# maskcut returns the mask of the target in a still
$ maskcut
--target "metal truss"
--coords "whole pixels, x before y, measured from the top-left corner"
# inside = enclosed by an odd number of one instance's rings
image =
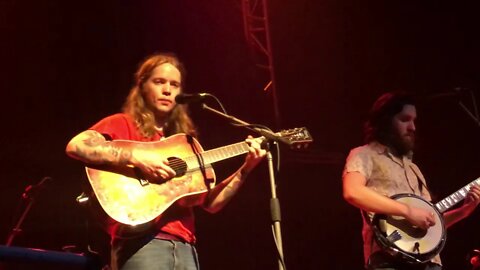
[[[275,72],[274,71],[272,48],[270,31],[268,23],[267,4],[267,0],[241,0],[242,4],[242,12],[244,24],[245,37],[254,55],[254,59],[258,67],[266,71],[268,77],[263,90],[271,94],[273,104],[275,119],[277,126],[280,126],[280,113],[278,105],[278,100],[276,90]]]

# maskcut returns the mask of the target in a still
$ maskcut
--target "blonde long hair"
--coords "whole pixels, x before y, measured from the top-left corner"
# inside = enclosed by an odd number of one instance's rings
[[[155,116],[153,111],[149,109],[146,103],[146,94],[144,90],[143,85],[150,77],[154,69],[161,64],[168,63],[174,66],[180,71],[181,77],[181,88],[183,92],[186,73],[183,65],[175,55],[171,53],[157,53],[148,57],[140,64],[135,76],[135,84],[131,89],[129,94],[123,106],[123,112],[131,116],[135,121],[142,135],[148,138],[152,137],[156,133],[155,124]],[[165,136],[169,136],[178,133],[184,133],[196,137],[197,135],[196,129],[189,115],[186,105],[177,104],[173,110],[171,111],[163,128]]]

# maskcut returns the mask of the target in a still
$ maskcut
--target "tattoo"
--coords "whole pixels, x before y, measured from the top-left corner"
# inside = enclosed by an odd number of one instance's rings
[[[84,142],[86,146],[93,147],[101,145],[105,140],[102,136],[96,133],[91,133],[92,136],[85,140]]]
[[[111,148],[107,148],[108,153],[115,159],[119,159],[117,158],[119,157],[121,153],[121,149],[120,149],[116,147],[109,147]]]
[[[127,149],[124,149],[121,153],[120,157],[119,158],[119,162],[122,164],[127,164],[130,160],[132,156],[132,154],[131,150]]]
[[[87,152],[82,150],[79,146],[76,146],[76,154],[83,159],[88,157],[88,156]]]
[[[84,159],[87,163],[100,164],[117,164],[121,165],[126,164],[129,162],[132,155],[131,150],[122,148],[114,145],[109,141],[106,141],[104,137],[96,132],[88,132],[87,130],[86,134],[88,137],[82,141],[82,143],[76,147],[76,153],[80,158]]]

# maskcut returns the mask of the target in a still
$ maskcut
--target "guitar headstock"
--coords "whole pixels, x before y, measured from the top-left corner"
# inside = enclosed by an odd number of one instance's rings
[[[306,148],[312,141],[313,143],[313,139],[312,137],[306,128],[307,127],[303,127],[299,128],[295,128],[286,130],[283,130],[277,133],[280,136],[284,139],[291,148],[297,149]]]

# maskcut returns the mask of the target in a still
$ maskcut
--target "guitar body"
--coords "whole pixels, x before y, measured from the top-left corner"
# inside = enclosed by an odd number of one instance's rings
[[[378,244],[393,255],[401,257],[403,261],[414,263],[421,263],[429,261],[443,249],[446,239],[446,230],[442,214],[433,204],[418,196],[411,194],[398,194],[390,197],[395,200],[417,208],[422,208],[434,213],[436,224],[426,230],[421,229],[410,224],[405,218],[397,216],[375,215],[372,220],[372,228],[375,234]]]
[[[185,206],[199,205],[207,191],[214,186],[215,182],[214,170],[210,164],[205,164],[204,173],[200,168],[201,159],[198,159],[199,153],[203,152],[201,145],[192,137],[182,134],[177,134],[157,142],[138,142],[117,140],[110,142],[119,147],[141,149],[160,156],[169,158],[170,164],[177,172],[177,176],[161,183],[155,183],[144,178],[139,171],[132,168],[124,168],[104,167],[98,168],[86,167],[87,176],[97,199],[104,211],[112,218],[118,222],[129,225],[137,225],[146,223],[159,218],[162,213],[175,202]],[[175,168],[176,163],[180,165]]]

